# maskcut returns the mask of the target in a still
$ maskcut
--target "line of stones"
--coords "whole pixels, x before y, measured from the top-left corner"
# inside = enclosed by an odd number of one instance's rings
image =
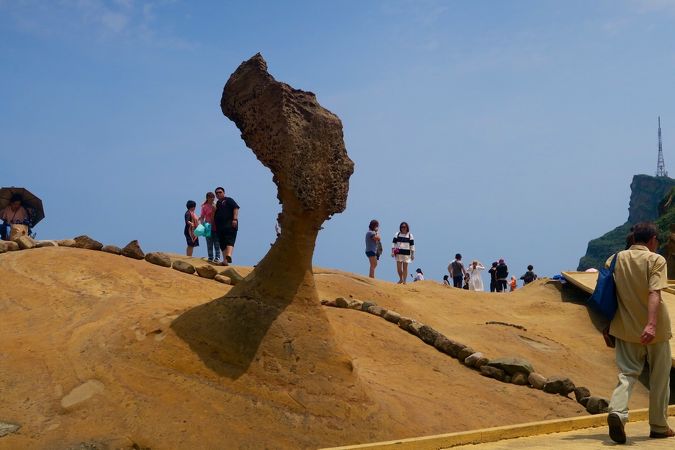
[[[21,236],[12,241],[0,241],[0,254],[9,251],[29,250],[34,248],[53,247],[71,247],[104,252],[128,257],[133,259],[144,260],[150,263],[164,267],[169,267],[187,274],[196,274],[203,278],[212,279],[221,283],[235,285],[244,279],[234,268],[230,267],[218,272],[215,267],[209,264],[198,266],[193,265],[186,261],[178,260],[172,261],[168,254],[161,252],[152,252],[145,254],[137,240],[133,240],[123,248],[112,245],[105,245],[83,234],[73,239],[36,241],[28,236]]]
[[[607,413],[608,403],[606,399],[596,396],[592,396],[589,389],[585,387],[576,387],[570,378],[562,376],[554,376],[547,378],[536,372],[530,363],[523,358],[511,357],[489,359],[481,352],[476,351],[472,348],[447,337],[433,328],[410,318],[402,316],[393,310],[388,310],[370,301],[363,301],[351,298],[339,297],[333,300],[321,300],[321,304],[325,306],[350,309],[364,312],[380,317],[417,337],[427,344],[459,361],[468,367],[477,371],[482,375],[502,382],[528,386],[552,394],[557,394],[569,398],[569,394],[573,392],[578,403],[585,407],[587,412],[594,414]]]

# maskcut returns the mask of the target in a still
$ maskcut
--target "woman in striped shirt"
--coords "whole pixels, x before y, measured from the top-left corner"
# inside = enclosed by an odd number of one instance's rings
[[[408,273],[408,265],[414,258],[414,253],[415,249],[414,244],[414,238],[410,230],[407,222],[402,222],[399,228],[399,232],[393,237],[392,250],[391,256],[395,258],[399,277],[398,284],[406,284],[406,281]]]

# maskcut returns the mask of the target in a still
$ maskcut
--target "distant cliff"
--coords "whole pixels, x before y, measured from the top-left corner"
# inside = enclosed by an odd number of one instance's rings
[[[625,239],[632,225],[645,221],[657,221],[661,215],[664,219],[658,221],[659,229],[665,236],[669,236],[669,227],[672,215],[667,214],[671,206],[669,202],[666,206],[667,197],[675,185],[675,180],[668,177],[657,177],[645,175],[634,175],[631,185],[631,194],[629,206],[629,216],[627,222],[602,236],[589,242],[586,254],[580,260],[577,270],[585,270],[592,267],[598,268],[602,266],[609,255],[625,248]]]

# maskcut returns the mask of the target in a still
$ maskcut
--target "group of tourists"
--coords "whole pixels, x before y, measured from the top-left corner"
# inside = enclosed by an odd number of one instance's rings
[[[454,260],[449,264],[447,269],[449,274],[443,277],[443,285],[483,292],[484,288],[481,273],[487,268],[477,260],[473,260],[469,266],[465,268],[461,254],[457,253]],[[395,261],[399,279],[397,284],[406,284],[408,273],[408,266],[415,258],[415,246],[414,237],[407,222],[401,222],[398,231],[392,239],[391,254]],[[379,230],[379,222],[373,218],[370,222],[365,238],[365,252],[369,262],[369,277],[374,278],[379,259],[383,252],[382,240]],[[491,277],[490,286],[490,292],[507,292],[508,288],[512,291],[517,288],[517,279],[513,276],[508,280],[509,272],[505,260],[501,258],[497,261],[493,262],[491,267],[488,271]],[[529,265],[525,274],[520,277],[525,286],[538,278],[533,271],[533,266]],[[414,281],[421,281],[425,279],[422,271],[419,267],[412,276]]]
[[[212,263],[227,265],[232,262],[232,255],[237,235],[239,223],[238,217],[240,208],[234,199],[225,195],[224,188],[219,186],[212,192],[206,192],[205,201],[201,204],[199,217],[196,212],[197,203],[189,199],[186,204],[186,211],[184,215],[184,235],[187,243],[186,256],[192,256],[194,248],[199,246],[199,235],[204,236],[207,245],[208,261]],[[221,250],[223,259],[221,263]]]

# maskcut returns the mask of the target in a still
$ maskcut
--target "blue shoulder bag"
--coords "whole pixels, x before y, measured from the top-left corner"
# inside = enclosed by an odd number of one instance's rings
[[[616,294],[616,289],[614,277],[614,271],[618,253],[617,251],[608,269],[604,268],[599,269],[598,277],[595,289],[588,301],[589,306],[594,310],[609,320],[612,320],[616,312],[618,305]]]

